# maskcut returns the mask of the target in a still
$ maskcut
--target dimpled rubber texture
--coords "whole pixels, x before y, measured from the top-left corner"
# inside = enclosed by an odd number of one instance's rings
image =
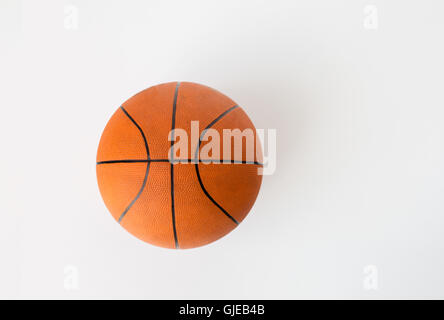
[[[256,132],[253,124],[243,110],[230,99],[216,90],[199,84],[187,82],[172,82],[158,85],[147,89],[137,94],[125,102],[112,116],[105,128],[100,141],[97,156],[97,179],[102,198],[112,215],[125,229],[138,238],[153,245],[169,248],[190,248],[202,246],[221,238],[235,228],[246,216],[255,202],[261,184],[262,176],[258,174],[258,168],[262,166],[262,150],[255,150],[255,161],[246,161],[246,145],[242,143],[240,152],[236,153],[233,145],[231,155],[223,154],[222,147],[219,155],[212,155],[199,161],[186,161],[195,158],[195,151],[204,148],[207,143],[206,130],[210,128],[218,131],[222,137],[222,129],[252,129],[256,139]],[[170,147],[174,144],[167,137],[173,128],[173,137],[180,128],[188,132],[188,156],[183,159],[174,154],[169,154]],[[199,121],[199,129],[197,143],[191,143],[191,121]],[[212,160],[230,160],[230,163],[208,163]],[[260,144],[255,143],[255,148],[260,148]],[[169,161],[170,156],[177,161]]]

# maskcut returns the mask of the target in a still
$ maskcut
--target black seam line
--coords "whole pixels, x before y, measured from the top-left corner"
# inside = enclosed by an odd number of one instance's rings
[[[121,107],[122,111],[126,114],[126,116],[130,119],[140,132],[144,141],[145,147],[147,154],[147,158],[150,159],[149,147],[148,146],[147,140],[144,133],[142,129],[137,123],[128,113],[123,107],[122,105]]]
[[[240,223],[233,217],[220,205],[214,200],[205,188],[201,179],[200,173],[199,170],[199,165],[200,164],[196,163],[195,168],[197,176],[200,186],[204,193],[210,201],[211,201],[230,219],[237,225]],[[201,141],[205,134],[208,129],[210,128],[227,114],[239,106],[235,105],[224,112],[215,119],[203,130],[199,140],[195,155],[196,160],[198,158],[198,154],[200,147]]]
[[[176,226],[175,212],[174,191],[174,167],[172,162],[170,168],[171,200],[172,221],[175,244],[175,248],[178,249],[179,247]],[[181,82],[177,82],[174,95],[172,115],[172,119],[171,140],[171,144],[170,151],[171,149],[170,159],[174,160],[174,152],[173,150],[175,134],[174,132],[175,128],[175,123],[177,104],[178,90]]]
[[[200,186],[204,193],[208,198],[208,199],[212,201],[212,203],[218,207],[224,214],[236,224],[238,225],[239,223],[236,219],[229,214],[226,210],[215,201],[207,191],[203,185],[199,171],[198,166],[198,164],[195,164],[195,167],[197,176]]]
[[[168,159],[124,159],[120,160],[112,160],[102,161],[95,163],[98,165],[104,164],[125,163],[135,163],[158,162],[170,162],[170,160]],[[263,166],[263,164],[259,162],[255,161],[226,160],[222,159],[219,160],[215,159],[199,159],[198,162],[205,163],[226,164],[247,164]],[[171,162],[176,163],[196,163],[197,161],[196,159],[176,159],[171,161]]]
[[[209,163],[213,162],[217,164],[247,164],[263,166],[263,164],[259,162],[255,161],[228,160],[220,159],[222,160],[203,159],[199,159],[199,162],[204,163]],[[196,162],[194,159],[191,159],[191,161]]]
[[[149,172],[150,162],[147,162],[145,176],[141,187],[139,191],[136,196],[126,208],[120,216],[117,223],[121,223],[122,220],[127,213],[134,204],[138,199],[143,191],[146,185],[148,174]],[[147,155],[147,158],[150,159],[150,156],[148,144],[144,133],[142,129],[141,128],[122,106],[121,107],[122,110],[138,129],[140,132],[144,141],[146,151]]]
[[[153,162],[153,160],[151,158],[150,160],[146,159],[124,159],[122,160],[115,160],[101,161],[96,163],[97,165],[106,164],[123,163],[140,163]]]
[[[230,108],[224,112],[211,122],[202,132],[199,138],[198,145],[195,154],[195,159],[199,158],[198,157],[198,154],[202,140],[209,128],[210,128],[217,122],[227,114],[238,107],[238,105],[234,105],[234,106]]]

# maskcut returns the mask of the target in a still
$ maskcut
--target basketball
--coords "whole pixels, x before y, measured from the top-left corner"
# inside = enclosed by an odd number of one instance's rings
[[[185,249],[206,245],[226,235],[240,224],[248,214],[256,199],[261,185],[262,151],[254,125],[242,108],[229,98],[216,90],[203,85],[189,82],[172,82],[154,86],[135,95],[122,104],[114,113],[104,129],[99,143],[96,162],[96,170],[99,189],[105,204],[114,219],[132,235],[150,244],[166,248]]]

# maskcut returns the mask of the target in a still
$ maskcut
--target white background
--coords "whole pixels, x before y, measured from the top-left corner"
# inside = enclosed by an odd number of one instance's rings
[[[444,298],[444,212],[443,197],[444,187],[443,2],[438,0],[404,1],[398,0],[206,1],[64,1],[0,0],[0,135],[1,139],[0,192],[0,298],[351,298]],[[265,177],[258,200],[246,220],[228,236],[206,247],[182,251],[162,249],[140,242],[118,225],[107,211],[98,192],[95,173],[95,157],[100,135],[110,116],[123,101],[143,89],[159,83],[178,80],[200,82],[222,91],[244,108],[258,128],[277,129],[277,169],[274,175]],[[377,6],[378,29],[368,29],[367,5]],[[377,287],[366,287],[368,265],[377,279]],[[66,286],[71,270],[77,270],[78,288]],[[72,25],[73,9],[78,9],[78,26]]]

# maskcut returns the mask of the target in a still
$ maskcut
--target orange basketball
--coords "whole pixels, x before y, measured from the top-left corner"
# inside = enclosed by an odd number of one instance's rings
[[[151,244],[168,248],[193,248],[213,242],[230,232],[245,218],[256,200],[262,179],[258,169],[262,167],[262,154],[254,126],[244,111],[229,98],[215,90],[199,84],[187,82],[174,82],[157,85],[142,91],[125,102],[113,115],[106,126],[100,140],[97,156],[97,176],[99,188],[104,201],[115,220],[136,237]],[[247,156],[251,154],[247,135],[241,137],[242,145],[236,144],[234,135],[225,139],[225,133],[236,129],[245,132],[253,132],[254,142],[253,160]],[[216,144],[218,133],[220,146]]]

